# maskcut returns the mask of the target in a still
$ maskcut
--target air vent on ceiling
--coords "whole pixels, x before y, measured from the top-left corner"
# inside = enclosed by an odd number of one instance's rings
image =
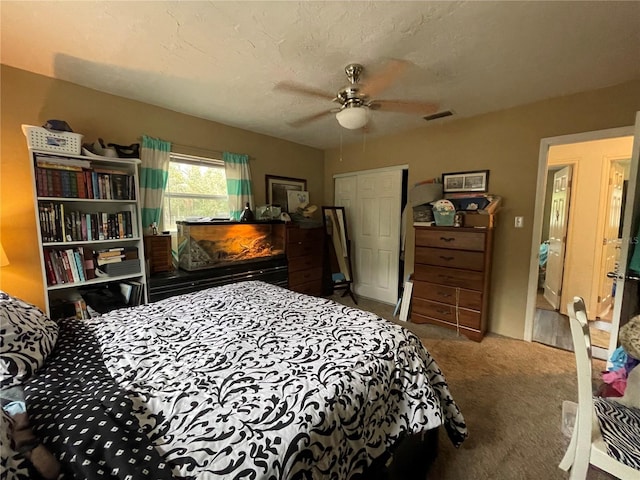
[[[442,111],[429,115],[422,117],[427,121],[431,121],[442,118],[450,116],[454,115],[453,114],[453,112],[449,110],[444,110],[446,111]]]

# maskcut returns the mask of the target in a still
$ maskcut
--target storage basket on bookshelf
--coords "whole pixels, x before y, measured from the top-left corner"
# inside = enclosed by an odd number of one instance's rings
[[[22,125],[22,129],[27,139],[28,146],[33,149],[49,151],[72,154],[81,154],[82,144],[83,135],[71,132],[55,131],[48,130],[42,127],[26,125]]]
[[[124,260],[120,262],[107,264],[100,267],[110,276],[115,276],[136,274],[141,272],[140,259],[132,259],[128,260]]]

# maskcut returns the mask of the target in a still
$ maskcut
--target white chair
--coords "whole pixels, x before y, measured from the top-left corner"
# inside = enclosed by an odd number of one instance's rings
[[[627,419],[626,412],[636,410],[614,402],[608,402],[604,405],[609,409],[605,413],[602,408],[595,408],[593,395],[592,380],[591,342],[584,300],[580,297],[574,297],[574,301],[567,304],[576,359],[578,387],[578,409],[574,428],[570,443],[559,467],[566,471],[571,470],[570,480],[585,480],[590,464],[623,480],[639,480],[640,471],[616,459],[607,453],[607,444],[603,438],[598,418],[602,419],[607,428],[606,438],[622,439],[615,447],[619,454],[632,459],[638,459],[640,455],[640,424],[629,426],[633,434],[629,435],[629,428],[625,433],[616,434],[615,427],[606,416],[611,415],[611,419],[617,416]]]

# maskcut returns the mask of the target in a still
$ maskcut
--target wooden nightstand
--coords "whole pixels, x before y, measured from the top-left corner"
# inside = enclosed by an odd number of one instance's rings
[[[144,237],[145,258],[147,259],[149,267],[149,274],[154,274],[160,272],[166,272],[174,270],[172,259],[171,244],[171,234],[160,234],[158,235],[149,235]]]

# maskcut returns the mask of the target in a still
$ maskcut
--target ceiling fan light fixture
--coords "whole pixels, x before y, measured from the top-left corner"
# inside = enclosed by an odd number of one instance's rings
[[[352,107],[345,107],[336,114],[336,118],[338,122],[342,127],[353,130],[362,128],[368,123],[369,117],[369,108],[364,106],[356,106]]]

